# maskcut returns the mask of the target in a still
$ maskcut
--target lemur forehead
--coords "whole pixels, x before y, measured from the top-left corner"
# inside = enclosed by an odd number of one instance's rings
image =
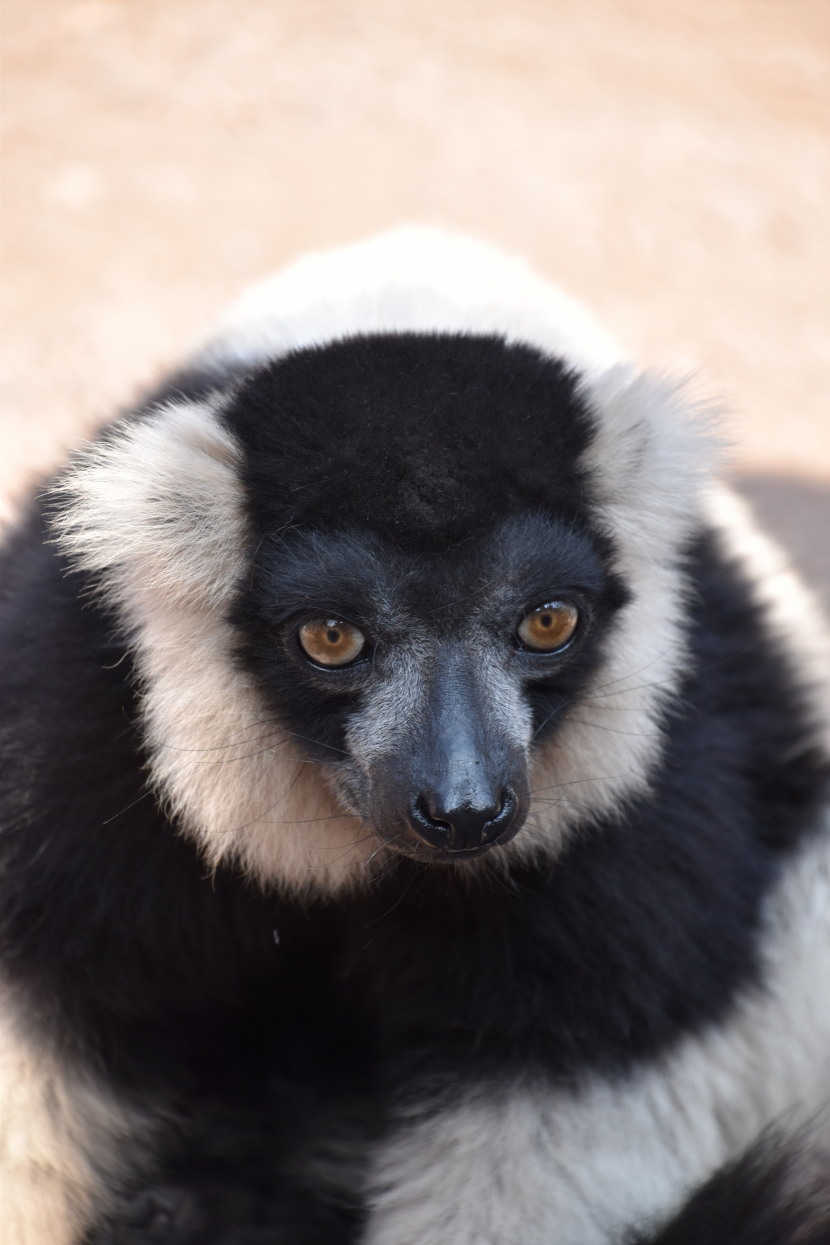
[[[592,419],[579,396],[579,378],[558,361],[526,345],[506,343],[497,337],[448,334],[380,334],[354,337],[296,352],[262,367],[245,381],[222,416],[243,446],[245,483],[253,528],[259,535],[294,525],[334,530],[367,528],[390,538],[398,547],[415,552],[438,551],[515,513],[536,508],[575,519],[585,512],[586,483],[578,463],[594,434]]]
[[[398,548],[387,539],[367,531],[325,531],[296,528],[262,539],[257,550],[254,572],[257,596],[271,617],[288,616],[298,609],[343,612],[370,625],[385,621],[391,625],[416,619],[436,628],[461,626],[476,614],[485,619],[541,603],[545,598],[575,592],[597,597],[610,587],[604,556],[587,530],[538,512],[525,512],[440,552],[416,554]]]

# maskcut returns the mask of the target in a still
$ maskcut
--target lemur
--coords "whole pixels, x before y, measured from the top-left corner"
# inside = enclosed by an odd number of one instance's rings
[[[830,703],[826,636],[814,602],[720,479],[717,436],[680,385],[641,372],[587,312],[515,261],[478,242],[413,228],[302,261],[243,296],[212,337],[135,409],[114,420],[39,493],[6,539],[2,559],[2,830],[0,837],[2,1227],[4,1245],[718,1245],[830,1242],[830,886]]]

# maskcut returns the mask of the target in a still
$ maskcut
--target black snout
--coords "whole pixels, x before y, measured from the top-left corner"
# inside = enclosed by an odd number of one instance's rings
[[[450,852],[467,852],[484,847],[492,843],[509,830],[519,810],[519,801],[510,787],[502,789],[496,800],[480,808],[467,802],[453,807],[452,802],[434,794],[421,794],[412,803],[410,813],[412,827],[420,839],[430,846]]]
[[[436,643],[430,670],[419,688],[421,702],[410,728],[401,730],[399,752],[384,755],[383,770],[373,784],[376,801],[372,822],[378,833],[398,851],[423,862],[463,861],[502,847],[520,831],[528,812],[527,753],[516,738],[525,721],[509,722],[502,699],[494,699],[491,666],[481,658],[483,639],[474,641],[452,636]],[[387,838],[390,826],[398,829],[392,839]]]

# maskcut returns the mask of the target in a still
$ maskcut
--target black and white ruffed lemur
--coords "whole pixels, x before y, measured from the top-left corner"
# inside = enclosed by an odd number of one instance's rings
[[[830,878],[828,646],[812,600],[736,499],[718,483],[711,431],[677,387],[639,372],[584,311],[515,262],[478,243],[414,229],[302,261],[241,299],[212,340],[135,411],[115,421],[55,479],[6,539],[2,563],[0,926],[0,1239],[4,1245],[800,1245],[830,1242]]]

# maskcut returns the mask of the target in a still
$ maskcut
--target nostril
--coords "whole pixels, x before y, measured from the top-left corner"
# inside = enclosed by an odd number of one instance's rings
[[[452,852],[473,850],[496,840],[512,823],[517,807],[517,800],[511,788],[501,790],[498,803],[494,800],[485,807],[464,804],[447,808],[439,798],[422,793],[410,805],[411,824],[420,838],[428,844]]]
[[[415,801],[414,808],[420,821],[431,828],[446,834],[452,832],[452,825],[447,815],[438,815],[433,810],[426,796],[422,794]],[[443,814],[443,810],[439,811]]]
[[[517,800],[511,788],[506,788],[501,791],[500,805],[494,816],[484,823],[481,843],[489,843],[499,836],[512,820],[517,808]]]
[[[410,807],[410,814],[413,827],[423,841],[432,846],[441,847],[447,850],[452,850],[453,844],[454,828],[450,821],[444,818],[436,817],[426,797],[422,793],[412,803]]]

